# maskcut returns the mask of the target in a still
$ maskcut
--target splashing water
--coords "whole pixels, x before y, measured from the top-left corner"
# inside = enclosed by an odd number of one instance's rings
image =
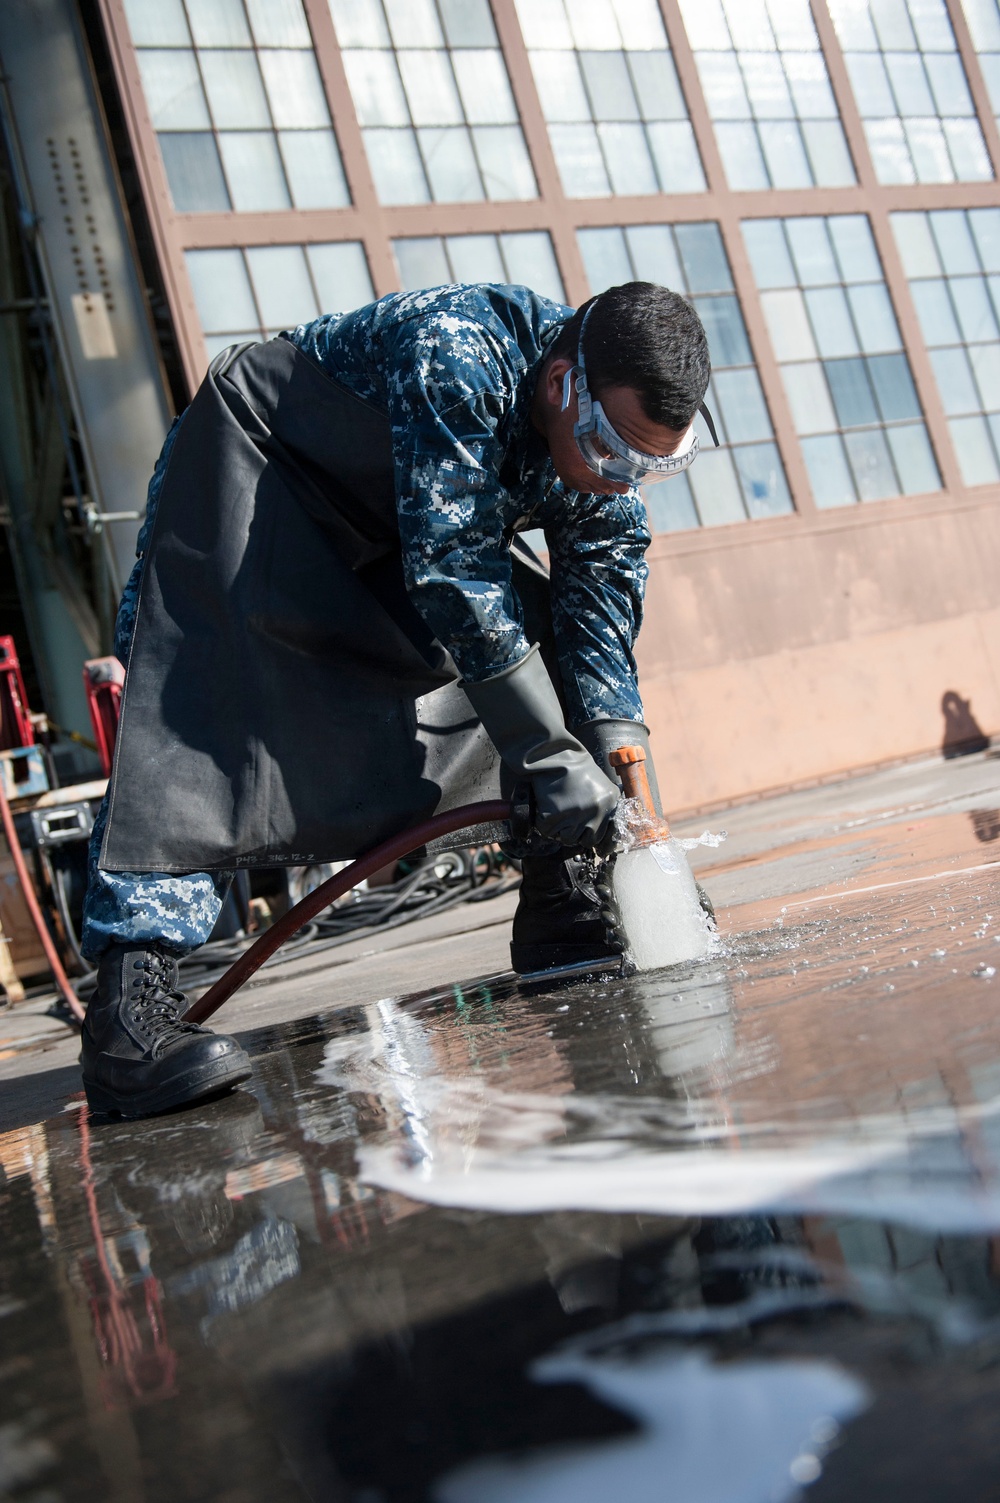
[[[612,884],[630,955],[639,971],[648,971],[705,957],[718,948],[719,940],[711,921],[702,906],[684,846],[704,843],[718,844],[725,836],[681,843],[676,837],[643,846],[635,843],[645,821],[644,810],[632,807],[637,801],[623,800],[617,824],[624,849],[614,864]]]

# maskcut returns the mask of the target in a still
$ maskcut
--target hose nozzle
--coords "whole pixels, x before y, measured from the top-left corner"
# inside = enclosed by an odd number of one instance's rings
[[[646,754],[642,746],[621,746],[609,753],[609,761],[614,768],[622,785],[625,796],[632,806],[628,812],[628,824],[634,845],[641,846],[656,844],[668,840],[670,832],[667,820],[656,812],[645,764]]]

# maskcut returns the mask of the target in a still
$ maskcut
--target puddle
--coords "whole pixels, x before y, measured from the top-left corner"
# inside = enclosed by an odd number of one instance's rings
[[[759,863],[755,906],[731,890],[723,915],[725,948],[705,961],[623,981],[538,993],[501,976],[337,1010],[252,1034],[254,1089],[182,1115],[129,1125],[91,1121],[78,1103],[55,1119],[0,1135],[0,1496],[57,1500],[344,1500],[348,1503],[646,1503],[750,1503],[899,1496],[912,1500],[992,1496],[1000,1357],[1000,891],[985,819],[958,812],[920,830],[857,831]],[[750,864],[730,864],[716,878],[742,882]]]

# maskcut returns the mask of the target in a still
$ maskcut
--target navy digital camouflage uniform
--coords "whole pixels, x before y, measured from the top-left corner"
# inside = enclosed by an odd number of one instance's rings
[[[573,311],[521,287],[464,284],[389,296],[349,314],[325,316],[283,335],[350,391],[389,414],[404,576],[413,603],[470,682],[482,681],[516,664],[529,650],[511,580],[509,542],[514,531],[543,528],[550,557],[552,614],[570,726],[599,719],[642,720],[633,649],[641,621],[650,534],[640,493],[601,495],[567,491],[555,475],[545,444],[530,422],[531,403],[546,349]],[[160,941],[182,954],[205,942],[215,922],[232,876],[223,872],[176,875],[101,872],[96,864],[106,819],[103,808],[94,831],[84,929],[84,953],[96,960],[110,942]],[[136,565],[126,587],[116,625],[115,652],[127,665],[145,553],[178,419],[168,435],[150,484]]]

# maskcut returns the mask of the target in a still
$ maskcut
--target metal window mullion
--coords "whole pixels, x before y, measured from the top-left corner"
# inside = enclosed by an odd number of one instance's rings
[[[203,249],[229,247],[237,245],[280,245],[335,241],[359,240],[363,238],[363,223],[356,209],[304,210],[285,209],[252,211],[237,213],[195,213],[177,216],[178,236],[183,249]]]
[[[714,131],[714,127],[702,89],[696,61],[688,40],[678,0],[658,0],[671,51],[705,174],[707,186],[706,200],[730,195],[730,191]]]
[[[780,370],[773,352],[756,284],[742,237],[741,221],[746,203],[760,217],[778,216],[781,211],[774,206],[775,190],[762,190],[754,194],[735,194],[729,187],[693,53],[688,40],[677,0],[658,0],[706,177],[709,191],[703,196],[700,218],[718,221],[754,360],[795,511],[800,521],[813,522],[817,512],[799,440],[793,422]]]
[[[210,130],[216,149],[232,212],[238,213],[235,207],[233,191],[219,142],[220,127],[216,123],[201,64],[201,48],[194,43],[192,34],[192,49],[210,123]],[[242,51],[251,51],[260,72],[262,89],[269,119],[271,132],[274,136],[290,206],[293,201],[288,175],[280,148],[269,94],[260,65],[258,49],[255,40],[251,49],[238,49]],[[209,51],[235,49],[204,49]],[[248,18],[248,29],[253,37]],[[227,130],[227,134],[233,134],[237,132]],[[188,23],[190,31],[190,17]]]
[[[577,242],[575,207],[565,195],[535,84],[530,61],[513,0],[490,0],[498,38],[539,192],[538,200],[552,244],[568,302],[575,306],[586,300],[588,285],[582,256]]]
[[[764,394],[796,513],[810,522],[818,515],[800,442],[793,421],[780,367],[773,351],[755,279],[743,238],[739,212],[731,201],[717,215],[739,305],[742,311],[756,371]]]
[[[853,91],[846,63],[827,4],[825,0],[810,0],[810,8],[841,123],[853,161],[858,184],[868,195],[882,191],[875,172],[861,115]]]
[[[753,132],[768,181],[768,189],[755,191],[782,191],[775,189],[769,162],[765,153],[760,128],[762,121],[756,110],[750,94],[747,77],[743,65],[743,50],[733,43],[732,54],[735,59],[742,86],[747,99],[749,113],[744,124]],[[806,154],[807,163],[809,167],[810,177],[813,177],[812,167]],[[811,186],[816,186],[814,181]]]
[[[183,247],[192,248],[232,244],[234,219],[250,243],[289,243],[302,241],[363,239],[365,225],[361,209],[354,207],[247,211],[235,215],[229,211],[194,211],[174,215]],[[553,220],[550,206],[537,198],[529,200],[484,201],[382,206],[381,215],[390,235],[483,232],[550,229]],[[644,195],[572,200],[568,203],[571,223],[579,228],[697,222],[718,218],[718,195],[694,193],[682,195]],[[867,213],[873,197],[857,186],[845,188],[747,191],[726,195],[740,219]],[[886,187],[879,194],[888,211],[980,208],[996,205],[995,183]]]
[[[314,275],[312,263],[308,253],[308,242],[301,245],[306,267],[307,275],[314,298],[315,304],[321,315],[334,310],[324,308],[323,301],[319,293],[319,289]]]
[[[428,205],[435,205],[431,180],[421,138],[413,116],[411,104],[399,61],[398,50],[392,41],[389,46],[371,50],[389,54],[395,68],[403,101],[408,118],[408,124],[404,126],[396,125],[383,128],[409,132],[422,170],[428,195]],[[412,48],[406,50],[417,51],[440,51],[440,48]]]
[[[448,63],[456,96],[459,102],[462,118],[462,125],[446,127],[452,129],[464,129],[479,179],[482,201],[489,201],[489,197],[485,173],[479,157],[477,144],[472,125],[470,124],[454,67],[452,48],[446,44],[444,48],[434,50],[443,51]],[[423,155],[418,138],[418,147]],[[430,189],[430,179],[428,174],[428,186]],[[444,29],[442,24],[442,34],[444,34]],[[425,164],[425,175],[427,169]]]
[[[350,238],[361,239],[376,297],[399,289],[400,283],[391,244],[390,233],[382,205],[378,199],[363,139],[327,0],[302,0],[343,166],[353,205],[357,212],[357,233]]]
[[[469,203],[409,205],[400,205],[386,209],[386,221],[393,239],[401,236],[456,235],[475,233],[494,234],[512,231],[551,230],[551,213],[536,201],[486,201]]]
[[[248,246],[240,245],[238,250],[244,265],[244,269],[257,317],[257,331],[263,339],[267,339],[267,329],[263,318],[262,311],[250,265],[247,255]]]
[[[997,185],[994,179],[974,182],[953,182],[936,184],[885,185],[867,198],[875,198],[893,210],[911,209],[968,208],[995,206],[997,199]]]
[[[925,422],[941,475],[942,489],[954,496],[964,495],[965,488],[930,358],[926,348],[909,285],[895,240],[889,209],[882,195],[878,195],[869,208],[868,217],[882,266],[884,280],[897,318],[904,347],[923,412]]]
[[[844,56],[825,0],[809,0],[841,118],[865,201],[853,212],[863,212],[867,215],[880,257],[885,283],[899,323],[901,336],[939,468],[943,489],[953,496],[965,493],[942,405],[891,226],[890,213],[901,206],[899,200],[913,195],[924,209],[933,193],[931,186],[917,184],[902,188],[878,183],[859,110],[851,86]],[[954,191],[959,184],[942,185]]]
[[[995,180],[1000,167],[1000,134],[976,51],[960,0],[945,0],[954,37],[993,171]]]

